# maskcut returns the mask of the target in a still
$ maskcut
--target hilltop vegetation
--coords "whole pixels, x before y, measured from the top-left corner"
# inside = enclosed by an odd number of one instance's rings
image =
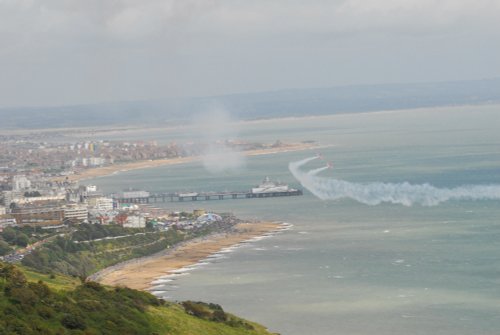
[[[203,335],[270,334],[262,326],[243,320],[225,312],[219,305],[190,302],[186,302],[182,305],[166,302],[148,293],[120,287],[114,288],[106,287],[94,282],[76,283],[74,279],[62,276],[47,276],[24,270],[11,264],[0,263],[0,312],[2,316],[0,320],[0,334],[20,334],[24,335],[39,334],[86,334],[90,335],[105,334],[142,334]]]
[[[27,255],[22,262],[25,265],[42,272],[58,272],[64,274],[84,277],[108,266],[133,258],[148,255],[165,249],[183,240],[187,236],[175,230],[171,230],[167,232],[153,232],[149,234],[131,235],[124,238],[94,241],[84,243],[76,241],[68,236],[58,236],[52,241],[40,248]]]
[[[234,219],[227,222],[216,222],[184,230],[172,228],[168,230],[157,230],[149,224],[146,229],[126,228],[116,225],[98,225],[84,224],[66,227],[50,232],[18,227],[6,229],[0,237],[8,249],[26,253],[20,267],[0,262],[0,334],[20,334],[24,335],[39,334],[84,334],[88,335],[107,334],[155,334],[204,335],[269,334],[262,326],[246,321],[227,313],[218,304],[188,301],[180,304],[167,302],[148,293],[122,287],[110,288],[85,279],[89,274],[122,261],[157,252],[185,240],[208,234],[215,231],[219,232],[231,229]],[[29,243],[39,243],[33,253],[22,247]]]
[[[85,277],[109,266],[135,258],[150,255],[169,248],[180,242],[223,229],[229,229],[230,226],[226,227],[215,223],[211,223],[199,228],[184,231],[172,228],[167,231],[159,231],[150,227],[145,229],[131,228],[124,228],[118,225],[101,225],[83,224],[74,226],[71,230],[64,234],[59,234],[39,248],[24,257],[22,264],[41,272],[46,273],[54,272],[81,277]]]

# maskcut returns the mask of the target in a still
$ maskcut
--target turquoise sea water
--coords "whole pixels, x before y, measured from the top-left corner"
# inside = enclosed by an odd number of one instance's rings
[[[266,325],[273,331],[287,334],[500,334],[500,208],[498,200],[450,201],[433,207],[386,204],[370,206],[348,199],[321,201],[306,191],[303,197],[217,201],[164,205],[173,210],[203,208],[218,211],[231,211],[243,218],[280,220],[293,224],[293,228],[274,236],[236,249],[223,258],[194,270],[164,286],[165,296],[177,300],[191,299],[220,303],[227,310]],[[335,163],[334,170],[323,171],[320,175],[355,182],[429,183],[438,187],[454,187],[466,184],[475,185],[500,184],[500,106],[483,106],[332,116],[317,118],[262,121],[239,125],[239,137],[246,140],[273,141],[277,139],[284,141],[316,140],[327,147],[321,150],[325,158]],[[200,162],[127,172],[91,180],[105,191],[114,192],[133,187],[154,191],[225,190],[249,189],[266,175],[300,187],[288,170],[288,163],[314,155],[313,151],[249,157],[241,169],[215,175],[208,173]],[[125,136],[138,139],[145,138],[168,141],[198,136],[196,129],[184,128],[178,130],[143,132],[138,131]],[[324,163],[316,159],[305,168],[320,168]]]

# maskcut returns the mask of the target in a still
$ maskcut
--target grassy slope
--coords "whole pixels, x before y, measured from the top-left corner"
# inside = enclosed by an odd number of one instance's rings
[[[176,304],[169,307],[170,308],[158,307],[153,307],[148,310],[152,318],[152,322],[156,325],[154,328],[158,330],[160,334],[185,335],[192,334],[215,335],[244,335],[271,334],[262,326],[251,322],[245,321],[253,326],[254,330],[250,330],[238,327],[232,327],[228,325],[202,319],[186,314],[181,306]]]
[[[234,321],[241,322],[251,325],[253,329],[248,329],[248,327],[232,326],[222,322],[211,321],[193,316],[186,313],[181,305],[174,303],[167,303],[160,306],[149,305],[145,310],[146,318],[156,334],[183,335],[240,335],[267,335],[271,334],[262,326],[255,323],[249,322],[228,314],[229,318]],[[60,275],[56,275],[52,278],[48,275],[42,274],[25,267],[19,267],[26,277],[29,282],[34,282],[43,281],[51,290],[56,291],[65,296],[69,296],[73,290],[78,289],[80,283],[79,279],[67,276]],[[12,304],[4,294],[0,291],[0,310]],[[52,325],[53,329],[60,329],[61,325],[59,322],[46,320]],[[72,330],[64,334],[75,334]],[[114,333],[104,332],[108,334]]]
[[[54,274],[52,279],[49,274],[45,274],[34,271],[30,268],[18,265],[18,267],[22,270],[26,277],[29,282],[37,282],[40,280],[44,282],[50,288],[55,291],[67,291],[75,289],[80,283],[80,279],[64,275]]]

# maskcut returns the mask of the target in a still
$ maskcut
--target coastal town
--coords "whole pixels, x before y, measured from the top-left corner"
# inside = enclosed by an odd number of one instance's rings
[[[83,181],[88,177],[110,174],[117,171],[188,162],[198,158],[209,143],[159,144],[155,141],[143,141],[127,142],[100,140],[70,142],[61,135],[61,140],[55,141],[53,136],[43,136],[39,133],[2,135],[0,149],[0,259],[9,262],[21,262],[28,254],[33,259],[34,251],[42,249],[59,237],[65,236],[75,243],[83,242],[73,238],[85,225],[120,227],[121,233],[103,233],[87,241],[113,240],[122,235],[129,236],[146,231],[151,234],[170,231],[185,232],[201,231],[206,227],[227,229],[239,222],[229,214],[210,212],[201,207],[190,212],[154,207],[154,200],[170,198],[179,201],[204,199],[245,198],[269,196],[302,195],[301,190],[289,189],[287,185],[274,184],[268,180],[265,187],[237,193],[207,193],[202,195],[197,193],[154,194],[141,190],[126,190],[112,194],[105,194],[96,185]],[[215,143],[250,155],[308,148],[312,143],[286,144],[278,140],[270,144],[255,143],[228,140],[223,143]],[[137,248],[142,244],[133,242],[130,247]],[[155,241],[143,240],[144,245],[150,245]],[[160,249],[159,244],[153,250]]]
[[[147,230],[151,232],[165,232],[171,229],[182,231],[195,230],[212,223],[225,224],[229,226],[234,223],[229,215],[222,216],[218,214],[207,212],[203,209],[196,209],[191,212],[170,211],[142,204],[135,204],[119,203],[114,199],[101,193],[95,185],[78,185],[78,183],[67,183],[60,187],[43,188],[39,186],[32,185],[30,179],[23,175],[15,175],[12,179],[12,190],[3,191],[3,204],[0,208],[0,231],[2,235],[0,254],[0,259],[11,262],[21,261],[24,257],[51,240],[50,237],[77,232],[80,225],[112,225],[139,231]],[[105,235],[90,240],[97,242],[101,240],[119,238],[115,236]],[[35,230],[28,236],[22,232],[29,227]],[[122,193],[129,196],[135,195],[139,191],[131,191]],[[13,231],[18,235],[9,239],[8,234]],[[74,240],[76,244],[84,241]]]
[[[239,140],[195,141],[160,143],[154,140],[143,141],[98,139],[97,135],[87,138],[67,136],[73,131],[78,135],[82,130],[4,132],[0,138],[0,273],[5,280],[0,280],[0,298],[9,304],[28,306],[25,299],[35,286],[61,298],[69,306],[64,292],[73,295],[69,309],[39,300],[35,305],[53,314],[47,319],[54,320],[61,334],[70,334],[66,330],[90,329],[85,320],[101,320],[108,327],[126,329],[117,333],[151,334],[151,331],[130,331],[130,317],[125,318],[113,312],[124,307],[122,301],[115,306],[109,302],[129,300],[144,315],[143,306],[136,306],[137,296],[159,309],[169,323],[172,313],[188,325],[205,320],[212,323],[208,327],[227,327],[230,335],[239,329],[249,334],[270,334],[264,327],[224,313],[220,305],[186,301],[181,303],[165,301],[165,288],[160,284],[166,276],[174,277],[198,265],[213,262],[222,254],[291,228],[290,224],[239,218],[230,212],[210,210],[208,201],[262,198],[283,196],[302,195],[302,191],[266,177],[262,183],[251,188],[235,190],[189,191],[168,189],[159,192],[129,188],[128,184],[120,188],[104,191],[93,178],[115,174],[119,172],[188,163],[202,164],[207,151],[220,149],[248,156],[309,149],[315,145],[311,142],[287,143],[276,140],[270,143],[258,143]],[[87,293],[100,295],[105,292],[112,298],[101,297],[108,307],[89,317]],[[185,201],[193,201],[189,211],[178,203]],[[0,325],[0,334],[5,327],[15,327],[2,321]],[[33,317],[21,326],[28,329]],[[65,292],[58,291],[62,283]],[[16,334],[29,334],[22,330]],[[46,320],[46,316],[34,317]],[[5,308],[4,315],[11,313]]]
[[[92,168],[113,166],[122,164],[169,159],[202,156],[208,146],[219,146],[240,152],[246,152],[260,150],[283,149],[295,145],[284,143],[279,140],[269,144],[236,140],[215,141],[214,143],[203,141],[196,142],[188,141],[181,144],[176,142],[164,143],[159,143],[155,140],[147,141],[114,141],[106,140],[65,138],[63,131],[60,136],[56,133],[42,136],[43,133],[0,135],[0,181],[4,181],[6,176],[17,174],[28,174],[40,180],[46,177],[63,177],[77,175],[84,171]]]

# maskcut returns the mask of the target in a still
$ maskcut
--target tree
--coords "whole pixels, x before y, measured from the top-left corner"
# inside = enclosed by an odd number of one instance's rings
[[[11,264],[0,263],[0,277],[4,278],[11,288],[12,287],[23,287],[25,286],[27,281],[26,278],[22,272],[16,267]]]
[[[27,235],[23,233],[21,233],[17,235],[17,239],[15,240],[15,244],[22,247],[26,247],[29,243],[29,239]]]
[[[12,242],[16,239],[17,233],[13,228],[8,227],[3,230],[2,235],[5,241],[9,242],[10,243],[14,243]]]
[[[148,221],[147,223],[146,221],[146,227],[145,225],[146,230],[149,230],[150,231],[154,229],[154,223],[152,221]]]
[[[28,191],[24,193],[24,196],[27,197],[40,197],[41,195],[42,194],[38,191],[32,191],[30,192]]]
[[[3,256],[11,252],[12,250],[8,243],[3,240],[0,240],[0,256]]]

